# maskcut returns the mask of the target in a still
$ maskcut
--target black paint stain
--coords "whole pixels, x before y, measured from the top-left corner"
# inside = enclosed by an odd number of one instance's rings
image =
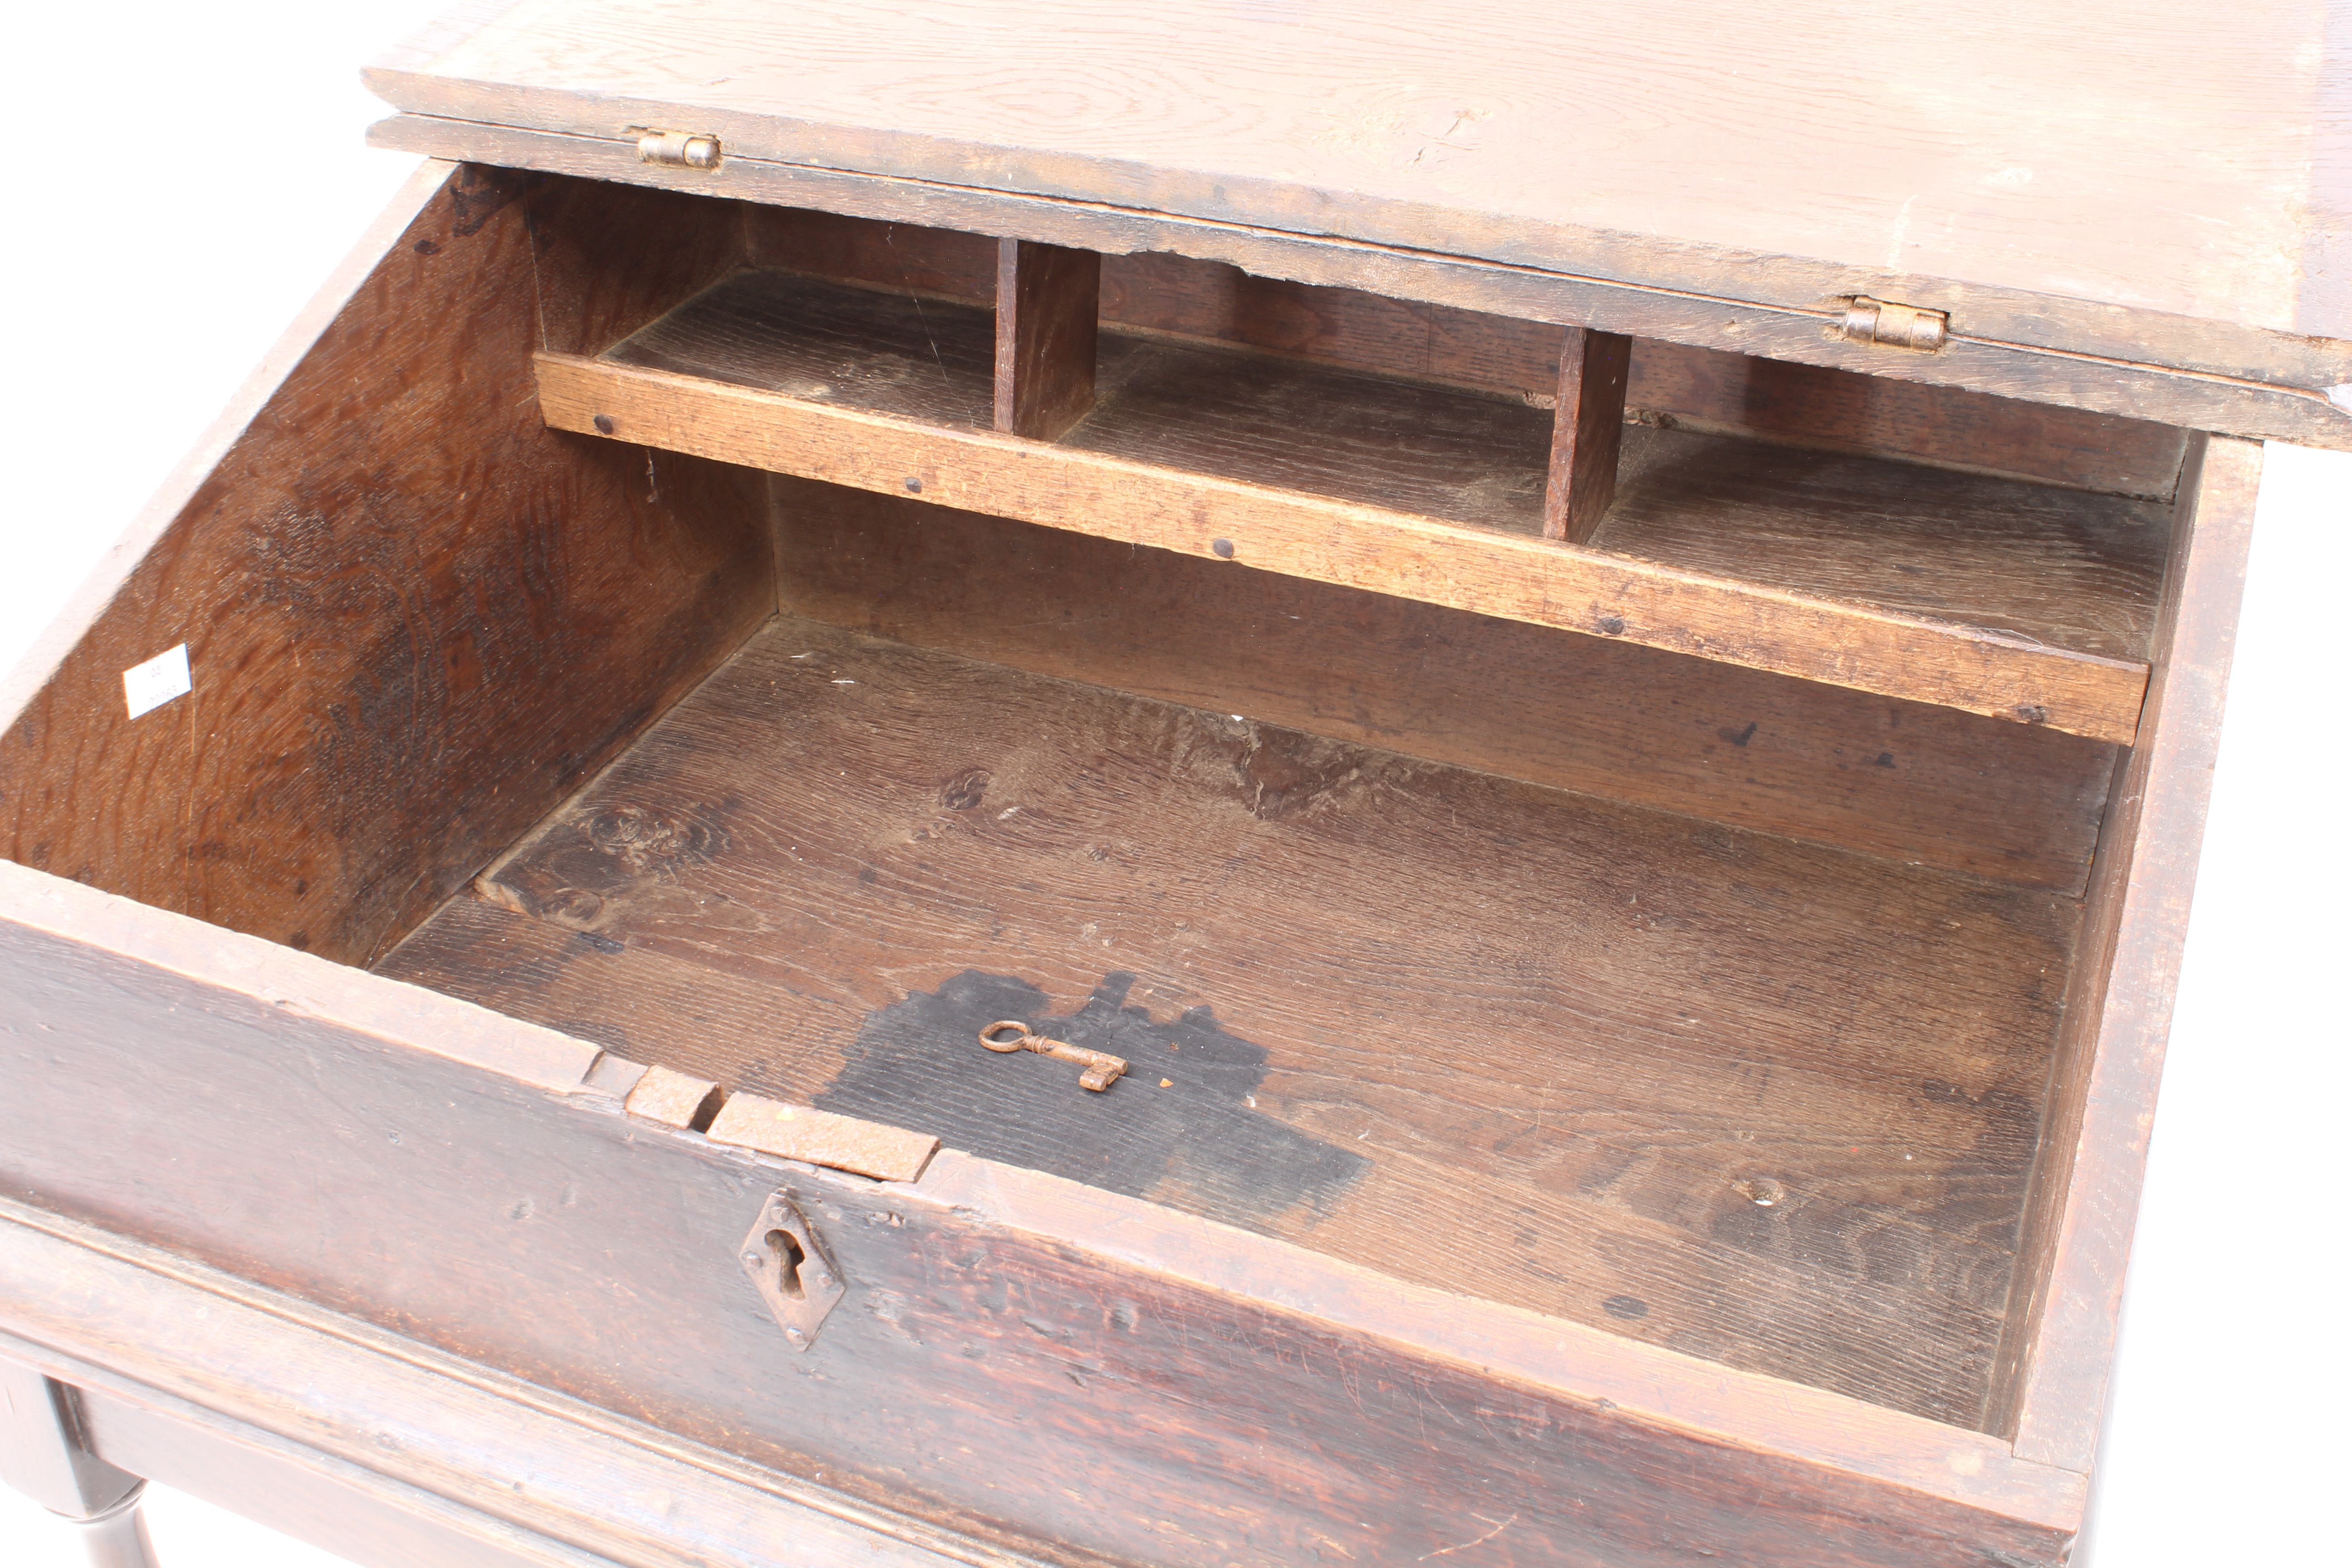
[[[1644,1300],[1629,1295],[1616,1295],[1604,1300],[1601,1304],[1604,1310],[1611,1316],[1622,1321],[1636,1321],[1646,1317],[1649,1310]]]
[[[1166,1024],[1152,1024],[1146,1009],[1123,1005],[1134,975],[1112,973],[1075,1016],[1051,1017],[1045,994],[1020,979],[965,971],[931,994],[915,994],[866,1019],[836,1079],[813,1100],[818,1108],[936,1133],[950,1147],[1255,1229],[1303,1205],[1321,1215],[1366,1169],[1365,1157],[1308,1136],[1249,1106],[1266,1071],[1266,1048],[1223,1030],[1208,1007],[1194,1008]],[[981,1047],[976,1034],[987,1023],[1017,1019],[1052,1038],[1126,1058],[1128,1075],[1099,1094],[1079,1087],[1079,1066],[1033,1053],[996,1054]]]
[[[1611,616],[1601,618],[1598,624],[1600,631],[1607,635],[1615,636],[1622,633],[1625,628],[1625,622],[1621,616]]]
[[[523,195],[526,178],[509,171],[476,164],[462,164],[445,188],[452,209],[452,233],[455,237],[469,237],[478,233],[497,213]]]
[[[1717,734],[1721,739],[1737,747],[1746,747],[1758,731],[1759,725],[1757,721],[1751,721],[1744,730],[1735,731],[1727,727],[1717,730]]]
[[[415,253],[428,257],[438,253],[440,247],[436,241],[427,238],[418,240],[413,247]]]
[[[1875,760],[1873,765],[1884,768],[1894,768],[1895,763],[1891,752],[1882,752]]]

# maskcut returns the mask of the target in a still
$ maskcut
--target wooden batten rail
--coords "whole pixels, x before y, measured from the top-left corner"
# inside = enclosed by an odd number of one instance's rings
[[[550,426],[973,510],[1580,633],[1606,637],[1838,686],[2029,722],[2126,745],[2133,738],[2148,675],[2145,663],[2070,652],[1970,627],[1824,599],[1568,544],[1034,441],[987,430],[947,427],[586,356],[543,352],[535,355],[542,414]]]

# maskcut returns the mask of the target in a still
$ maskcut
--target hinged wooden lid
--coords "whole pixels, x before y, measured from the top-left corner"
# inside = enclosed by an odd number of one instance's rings
[[[377,128],[378,142],[445,156],[552,169],[1115,250],[1176,249],[1265,272],[2267,437],[2352,447],[2352,2],[2284,0],[2156,12],[2116,0],[2057,8],[1810,5],[1561,7],[1555,0],[1428,0],[1408,6],[1277,0],[523,0],[449,20],[368,71],[369,85],[406,113]]]

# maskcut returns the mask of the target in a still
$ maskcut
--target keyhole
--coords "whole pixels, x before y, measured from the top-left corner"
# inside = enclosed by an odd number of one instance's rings
[[[806,1258],[803,1250],[794,1237],[785,1230],[776,1229],[767,1233],[766,1243],[778,1266],[777,1289],[789,1300],[801,1300],[806,1297],[799,1270]]]

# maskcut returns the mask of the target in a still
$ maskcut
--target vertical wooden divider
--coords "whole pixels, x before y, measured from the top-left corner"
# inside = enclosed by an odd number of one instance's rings
[[[1622,428],[1632,342],[1630,336],[1570,327],[1562,347],[1556,416],[1543,515],[1543,536],[1580,544],[1590,542],[1612,500]]]
[[[1100,253],[1005,238],[999,241],[994,370],[994,427],[999,430],[1044,441],[1057,437],[1091,410],[1095,397],[1101,262]]]

